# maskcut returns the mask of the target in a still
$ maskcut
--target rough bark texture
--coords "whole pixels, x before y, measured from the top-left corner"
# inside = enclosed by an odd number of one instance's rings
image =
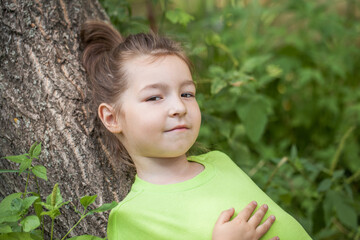
[[[40,160],[33,163],[43,165],[47,168],[49,181],[40,181],[41,190],[44,195],[48,195],[57,181],[64,199],[73,201],[77,206],[79,197],[89,194],[98,194],[97,205],[115,200],[120,201],[129,190],[133,174],[131,170],[112,159],[101,142],[96,130],[99,123],[90,107],[90,92],[88,88],[85,73],[80,61],[79,40],[79,28],[86,19],[108,19],[97,0],[82,0],[78,1],[66,0],[0,0],[0,45],[0,156],[17,155],[27,152],[32,143],[36,141],[42,142],[43,149]],[[72,235],[89,234],[105,237],[107,214],[94,214],[77,227]],[[10,173],[1,175],[0,192],[1,198],[11,193],[24,190],[25,177]],[[56,223],[55,237],[60,237],[78,220],[78,216],[70,209],[64,207],[60,216]],[[10,163],[4,159],[0,159],[0,169],[16,168],[15,164]],[[47,228],[51,227],[48,220]]]

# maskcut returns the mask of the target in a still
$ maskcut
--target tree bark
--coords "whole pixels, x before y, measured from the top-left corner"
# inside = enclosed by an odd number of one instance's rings
[[[79,32],[81,24],[88,19],[109,20],[97,0],[82,0],[78,1],[66,0],[0,0],[1,5],[0,16],[0,110],[0,157],[25,153],[35,141],[42,142],[42,155],[33,163],[43,165],[47,168],[49,181],[40,181],[41,192],[46,196],[51,193],[52,187],[58,182],[63,197],[78,206],[80,196],[98,194],[96,205],[120,200],[128,193],[134,173],[126,166],[120,164],[109,155],[97,132],[98,122],[95,111],[91,110],[90,97],[85,73],[80,61]],[[105,237],[108,212],[104,214],[99,213],[86,218],[84,222],[75,228],[72,235],[89,234]],[[0,175],[0,194],[2,198],[11,193],[24,190],[26,176],[8,173]],[[56,220],[55,237],[63,236],[79,218],[70,205],[61,209],[61,216]],[[15,164],[10,163],[4,159],[0,159],[0,169],[18,168]],[[49,220],[46,229],[50,228]]]

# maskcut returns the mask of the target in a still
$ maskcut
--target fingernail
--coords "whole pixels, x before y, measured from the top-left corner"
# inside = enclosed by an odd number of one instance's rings
[[[255,206],[257,206],[257,202],[256,201],[252,201],[252,204]]]
[[[266,209],[268,209],[268,208],[267,204],[265,204],[262,206]]]
[[[275,216],[271,215],[271,218],[274,222],[276,218],[275,217]]]

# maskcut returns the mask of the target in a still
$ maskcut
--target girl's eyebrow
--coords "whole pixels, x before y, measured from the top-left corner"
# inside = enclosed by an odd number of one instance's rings
[[[163,90],[168,88],[169,87],[165,84],[161,83],[157,83],[153,84],[147,85],[144,87],[139,91],[144,91],[150,89],[159,89]]]
[[[191,85],[193,85],[195,88],[196,86],[193,80],[188,80],[184,81],[181,85],[181,87]]]
[[[154,83],[156,84],[151,84],[146,86],[139,91],[144,91],[150,89],[157,89],[166,90],[169,86],[167,84],[163,83]],[[195,88],[195,84],[193,80],[187,80],[183,82],[182,82],[180,86],[181,87],[187,86],[189,85],[193,85]]]

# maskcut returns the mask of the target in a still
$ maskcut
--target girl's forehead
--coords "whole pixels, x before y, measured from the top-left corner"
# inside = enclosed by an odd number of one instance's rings
[[[128,87],[135,90],[139,90],[149,85],[159,85],[170,84],[176,86],[186,81],[193,81],[190,70],[187,64],[179,57],[175,55],[168,55],[164,56],[140,56],[135,58],[128,61],[125,67],[127,81],[128,83]]]
[[[184,60],[179,57],[175,55],[164,55],[160,56],[148,55],[140,55],[142,56],[137,56],[125,62],[124,66],[128,81],[137,80],[142,80],[146,79],[148,81],[157,79],[151,79],[151,77],[167,78],[167,76],[170,78],[175,76],[173,75],[177,75],[192,79],[190,69]]]
[[[182,61],[182,59],[175,55],[158,55],[160,56],[154,55],[144,55],[146,54],[143,55],[135,56],[125,61],[125,66],[128,68],[136,68],[134,69],[141,68],[145,68],[149,67],[152,68],[156,65],[160,64],[164,61],[170,59],[170,58],[176,61],[177,60]]]

